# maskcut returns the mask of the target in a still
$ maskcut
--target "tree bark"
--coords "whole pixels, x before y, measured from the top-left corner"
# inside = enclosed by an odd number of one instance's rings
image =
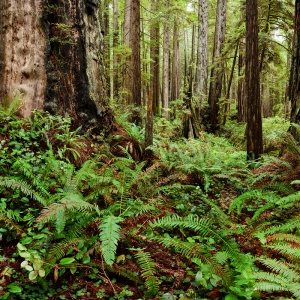
[[[246,0],[246,65],[245,78],[246,86],[247,108],[247,126],[246,130],[247,150],[247,160],[250,161],[257,160],[263,151],[262,136],[262,124],[261,107],[260,92],[259,69],[258,33],[258,5],[257,0]]]
[[[170,61],[169,63],[170,55],[170,31],[168,22],[168,18],[166,18],[164,26],[163,48],[163,69],[162,90],[162,116],[166,119],[170,118],[169,117],[169,111],[168,113],[169,105],[169,75],[170,69],[169,71]],[[169,7],[169,2],[170,1],[166,0],[166,7]]]
[[[211,78],[209,96],[208,100],[209,108],[209,132],[215,133],[219,128],[219,98],[221,97],[222,87],[222,80],[224,71],[223,68],[223,64],[221,58],[221,54],[223,46],[225,40],[226,18],[226,0],[218,0],[216,21],[215,30],[214,46],[213,57],[213,67],[211,71]]]
[[[247,103],[245,93],[245,42],[245,38],[244,38],[240,40],[239,45],[239,50],[238,71],[238,78],[237,105],[237,122],[246,122],[247,120]]]
[[[198,7],[198,39],[197,46],[198,44],[197,51],[197,62],[196,73],[195,94],[199,99],[199,112],[202,106],[203,100],[206,100],[207,94],[208,67],[208,0],[199,0]]]
[[[132,26],[131,33],[131,43],[132,55],[131,59],[132,73],[132,88],[131,92],[132,96],[132,103],[134,104],[134,108],[132,117],[132,121],[137,125],[142,125],[141,108],[142,104],[141,93],[142,90],[141,85],[141,69],[140,46],[140,0],[132,0],[131,25]]]
[[[30,115],[33,109],[44,109],[54,114],[68,115],[79,124],[84,124],[85,129],[107,113],[107,100],[105,88],[105,81],[103,57],[103,37],[100,22],[99,6],[96,1],[89,0],[67,1],[59,2],[52,0],[45,1],[39,0],[27,1],[7,0],[0,3],[0,24],[1,28],[0,35],[0,101],[7,97],[13,98],[19,93],[23,93],[26,100],[20,112],[24,116]]]
[[[293,49],[293,53],[292,58],[290,75],[289,84],[289,99],[291,103],[290,121],[291,123],[300,124],[299,98],[300,90],[300,78],[299,74],[300,58],[300,0],[295,0],[295,17],[294,26]],[[290,126],[289,131],[293,136],[296,140],[300,140],[299,134],[294,126]]]

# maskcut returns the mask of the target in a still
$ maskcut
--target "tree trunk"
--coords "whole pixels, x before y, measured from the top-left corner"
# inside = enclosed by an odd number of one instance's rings
[[[245,42],[245,38],[243,38],[239,43],[239,51],[238,72],[238,78],[237,105],[237,122],[246,122],[247,120],[247,103],[245,93]]]
[[[120,64],[119,54],[117,50],[117,48],[119,45],[119,36],[118,15],[118,2],[117,0],[113,0],[113,50],[113,94],[117,99],[119,92],[119,62]]]
[[[197,46],[198,44],[197,53],[197,62],[196,73],[195,94],[199,99],[199,112],[203,103],[207,96],[207,91],[208,69],[208,0],[199,0],[198,9],[198,39]]]
[[[131,59],[132,73],[132,88],[131,92],[132,96],[132,103],[134,104],[134,108],[132,117],[132,121],[137,125],[141,125],[142,121],[141,112],[142,101],[141,96],[141,69],[140,46],[140,0],[132,0],[131,23],[132,28],[131,31],[131,43],[132,55]]]
[[[170,31],[168,22],[168,18],[166,18],[164,26],[163,48],[163,69],[162,90],[162,116],[166,119],[170,118],[169,117],[169,111],[168,113],[169,105],[169,75],[170,69],[169,71],[170,61],[169,63],[170,55],[170,50],[169,46],[170,42]],[[170,6],[169,5],[169,1],[167,0],[166,1],[166,7]]]
[[[173,101],[179,99],[180,81],[179,75],[180,69],[179,71],[180,65],[179,44],[179,30],[178,21],[176,17],[174,18],[173,37],[173,47],[172,66],[171,87],[171,95],[170,100]]]
[[[258,35],[258,7],[257,0],[246,0],[246,65],[245,78],[246,86],[247,108],[247,126],[246,130],[247,150],[247,160],[250,161],[257,160],[263,151],[262,136],[262,122],[261,109],[260,92],[259,69]]]
[[[23,93],[26,100],[20,112],[24,116],[30,115],[33,109],[44,109],[54,114],[69,115],[76,123],[81,124],[86,128],[107,113],[107,99],[105,89],[103,54],[103,39],[99,16],[99,7],[96,1],[77,0],[75,4],[71,1],[58,2],[53,0],[45,1],[38,0],[21,2],[16,0],[1,1],[0,8],[0,38],[1,42],[0,47],[0,100],[3,101],[7,97],[13,98],[19,93]]]
[[[209,108],[209,123],[210,127],[209,130],[214,134],[219,127],[219,99],[221,96],[222,90],[223,66],[221,54],[223,46],[225,40],[226,18],[226,0],[218,0],[216,21],[215,30],[214,46],[213,57],[213,67],[211,71],[211,78],[209,96],[208,100]]]
[[[293,48],[293,53],[291,67],[289,85],[289,99],[291,103],[290,122],[300,124],[300,113],[298,105],[300,86],[299,68],[300,64],[300,0],[295,0],[295,23],[294,27]],[[295,139],[299,141],[300,137],[295,127],[290,125],[289,131]]]

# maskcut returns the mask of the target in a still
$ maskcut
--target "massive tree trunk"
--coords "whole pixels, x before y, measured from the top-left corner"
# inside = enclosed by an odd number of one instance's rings
[[[19,1],[15,0],[6,0],[0,2],[0,77],[0,102],[7,97],[14,98],[18,93],[23,93],[26,100],[20,111],[23,116],[28,116],[33,109],[46,110],[54,114],[69,115],[77,124],[83,124],[87,127],[103,117],[107,112],[107,99],[105,89],[105,79],[103,65],[103,39],[99,15],[99,6],[97,1],[91,0],[64,1],[46,0]]]
[[[247,126],[246,130],[247,148],[247,160],[252,161],[257,160],[263,151],[262,136],[262,122],[261,109],[260,92],[259,69],[258,35],[258,5],[257,0],[246,0],[246,65],[245,78],[246,86],[247,108]]]
[[[289,85],[289,100],[291,101],[291,105],[290,122],[300,124],[300,115],[299,104],[300,78],[299,74],[300,58],[300,0],[295,0],[295,23],[294,27],[293,48],[293,53],[291,67]],[[300,140],[299,134],[294,126],[289,127],[289,131],[295,139]]]

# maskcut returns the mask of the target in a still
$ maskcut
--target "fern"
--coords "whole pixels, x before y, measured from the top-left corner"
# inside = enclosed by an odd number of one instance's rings
[[[43,209],[40,214],[36,221],[38,225],[39,224],[43,224],[50,221],[55,221],[56,225],[56,229],[58,233],[63,231],[66,223],[66,219],[65,217],[66,213],[71,211],[76,212],[86,213],[93,210],[94,206],[87,202],[83,200],[79,194],[68,193],[66,194],[61,194],[55,195],[56,197],[60,195],[63,198],[57,203],[53,203]]]
[[[44,206],[48,205],[46,199],[43,197],[33,189],[31,185],[30,185],[24,181],[10,178],[3,177],[1,178],[0,176],[0,186],[4,186],[4,187],[13,189],[17,189],[24,193],[27,197],[28,196],[42,204]]]
[[[236,249],[223,238],[220,233],[213,229],[212,228],[211,220],[206,218],[200,218],[194,215],[189,215],[185,218],[179,217],[177,214],[172,216],[166,216],[158,220],[157,220],[150,224],[151,227],[164,227],[173,229],[179,227],[189,229],[201,234],[203,238],[204,237],[210,235],[222,242],[226,252],[228,252],[233,258],[237,258],[237,254]]]
[[[117,224],[123,221],[123,218],[119,217],[112,216],[108,216],[103,218],[101,225],[99,226],[100,234],[100,241],[102,242],[101,247],[102,253],[104,260],[107,264],[111,266],[114,263],[116,250],[117,250],[117,245],[120,238],[120,226]]]
[[[152,297],[156,295],[158,291],[158,281],[156,275],[155,277],[156,269],[156,265],[151,258],[151,255],[147,252],[146,252],[141,249],[134,249],[138,252],[134,255],[136,259],[142,270],[141,275],[145,280],[145,285],[148,291],[148,293],[147,293],[149,297]]]

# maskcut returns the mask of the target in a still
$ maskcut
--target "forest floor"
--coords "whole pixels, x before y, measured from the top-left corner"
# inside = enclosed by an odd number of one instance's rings
[[[79,136],[70,129],[70,121],[38,113],[30,120],[21,120],[3,114],[0,120],[0,176],[0,299],[267,299],[300,299],[300,239],[299,235],[300,175],[300,147],[286,132],[287,124],[279,118],[266,120],[264,124],[264,145],[266,152],[260,161],[248,165],[244,150],[244,126],[231,123],[217,136],[205,134],[199,140],[182,140],[177,137],[178,128],[169,125],[169,129],[157,127],[153,160],[135,161],[131,149],[140,145],[144,132],[131,124],[125,124],[127,134],[116,137],[110,146],[119,149],[120,157],[111,154],[107,145],[94,143]]]

